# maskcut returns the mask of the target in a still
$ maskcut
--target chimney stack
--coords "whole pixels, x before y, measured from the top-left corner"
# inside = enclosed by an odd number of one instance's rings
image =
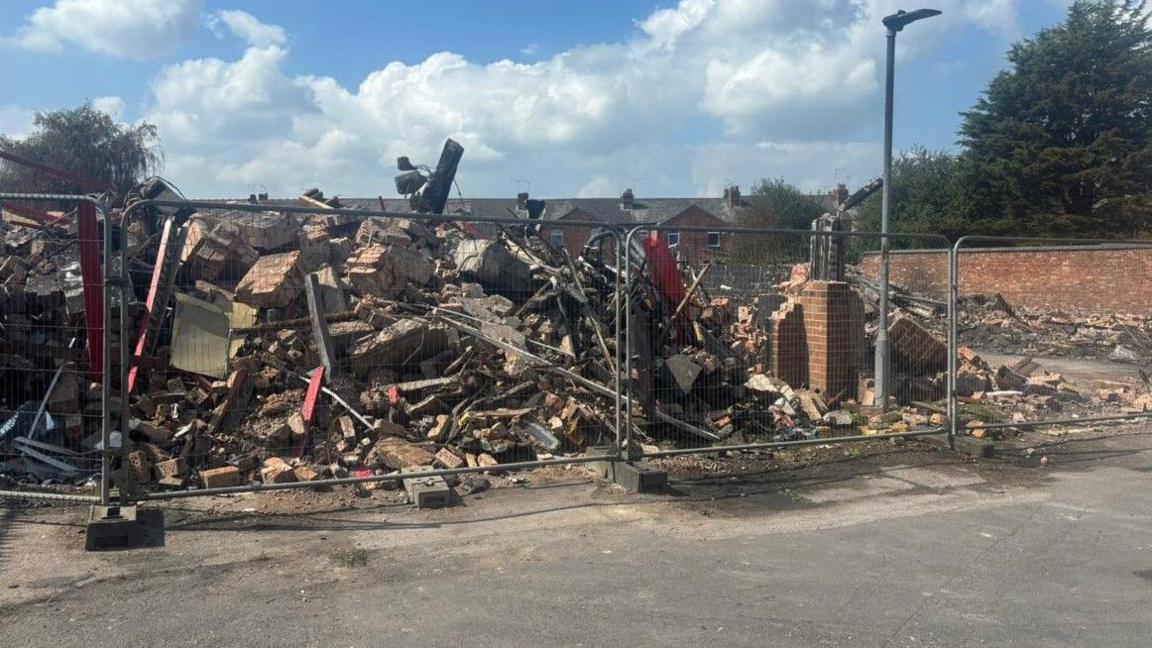
[[[848,189],[845,184],[839,183],[836,187],[834,194],[835,204],[839,205],[845,202],[849,198],[850,194]]]
[[[628,188],[622,193],[620,198],[621,202],[621,208],[627,210],[632,210],[634,203],[634,194],[632,189]]]
[[[525,192],[519,192],[517,195],[517,210],[524,210],[527,208],[527,204],[529,200],[529,193]]]
[[[734,209],[742,205],[743,202],[740,190],[738,185],[733,185],[725,188],[723,197],[725,206],[730,210]]]

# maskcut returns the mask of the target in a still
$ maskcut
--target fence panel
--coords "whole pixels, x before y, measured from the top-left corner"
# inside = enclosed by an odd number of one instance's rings
[[[1050,434],[1059,435],[1131,417],[1144,417],[1152,407],[1147,368],[1152,359],[1152,294],[1145,281],[1152,275],[1152,242],[980,237],[966,237],[955,244],[953,279],[957,303],[956,332],[957,343],[956,370],[957,425],[960,433],[991,437],[1010,435],[1025,428],[1040,427]],[[915,267],[920,259],[909,258],[906,266]]]
[[[890,403],[876,402],[874,381],[875,343],[879,326],[879,257],[866,251],[881,248],[880,235],[856,232],[763,230],[743,228],[667,226],[636,228],[628,238],[627,374],[630,406],[625,427],[633,456],[657,456],[710,451],[714,448],[770,447],[942,432],[948,409],[948,242],[941,237],[889,236],[902,243],[931,249],[939,256],[938,283],[913,292],[893,285],[888,331],[892,341]],[[821,279],[808,276],[811,267],[819,268]],[[723,278],[719,283],[706,281],[713,273]]]
[[[381,484],[397,488],[401,472],[407,477],[412,497],[430,502],[445,493],[438,476],[466,491],[477,486],[468,473],[597,461],[618,456],[619,426],[617,279],[619,236],[607,230],[585,249],[594,222],[532,223],[517,219],[476,219],[283,204],[235,204],[156,200],[137,203],[126,217],[134,228],[125,263],[131,269],[140,315],[134,326],[133,359],[124,379],[131,398],[131,461],[147,464],[134,497],[148,499],[336,484]]]
[[[5,248],[0,264],[0,307],[3,372],[0,382],[0,465],[5,495],[86,501],[98,499],[83,492],[99,490],[101,500],[108,501],[108,474],[120,451],[109,433],[113,415],[114,370],[112,352],[116,334],[106,278],[119,270],[109,263],[114,228],[109,226],[102,204],[86,196],[38,194],[2,194],[0,200]]]

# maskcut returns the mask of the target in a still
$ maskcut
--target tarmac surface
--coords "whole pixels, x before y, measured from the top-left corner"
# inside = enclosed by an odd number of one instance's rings
[[[0,621],[6,646],[649,646],[694,645],[745,646],[1148,646],[1152,626],[1152,429],[1129,426],[1092,434],[1052,437],[1036,433],[990,459],[973,462],[911,442],[828,449],[802,466],[781,468],[762,461],[677,459],[671,462],[672,488],[661,494],[633,495],[589,478],[580,468],[528,474],[524,483],[494,477],[497,487],[448,510],[416,511],[385,494],[295,492],[176,501],[166,506],[167,536],[148,549],[95,553],[83,552],[83,508],[0,507]]]

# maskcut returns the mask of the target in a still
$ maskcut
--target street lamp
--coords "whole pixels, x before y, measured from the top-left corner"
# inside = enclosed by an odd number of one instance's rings
[[[886,408],[890,391],[890,354],[888,334],[889,320],[889,277],[890,273],[889,242],[889,212],[891,185],[894,65],[896,34],[910,23],[942,14],[938,9],[920,9],[910,12],[900,11],[881,19],[887,30],[887,43],[883,165],[881,242],[882,270],[880,293],[880,319],[876,342],[875,369],[875,387],[876,401],[881,408]]]

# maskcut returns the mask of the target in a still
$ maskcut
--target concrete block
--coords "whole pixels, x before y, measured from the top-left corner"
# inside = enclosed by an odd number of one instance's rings
[[[994,444],[990,441],[969,436],[955,436],[955,452],[977,458],[990,458],[994,456],[995,448]],[[947,433],[937,434],[914,437],[940,450],[950,450]]]
[[[95,505],[91,507],[86,527],[86,551],[93,551],[115,549],[123,549],[139,546],[143,532],[137,520],[137,510],[135,506],[105,506]]]
[[[455,493],[443,478],[438,476],[401,479],[410,501],[419,509],[430,508],[443,508],[452,504]],[[429,466],[403,468],[400,474],[426,472],[432,468]]]
[[[612,467],[613,462],[609,460],[604,460],[600,461],[590,462],[585,465],[597,476],[604,479],[612,479],[613,472]],[[589,456],[598,456],[611,455],[614,451],[614,447],[609,445],[603,446],[589,446],[586,450],[585,454]]]
[[[648,464],[636,462],[614,462],[614,481],[623,487],[629,492],[641,493],[646,492],[657,492],[663,490],[667,485],[667,475],[665,471]]]

